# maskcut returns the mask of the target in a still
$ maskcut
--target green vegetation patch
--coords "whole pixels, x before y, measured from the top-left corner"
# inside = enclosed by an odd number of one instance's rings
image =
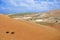
[[[36,22],[36,23],[44,25],[51,25],[55,23],[51,23],[43,22]]]

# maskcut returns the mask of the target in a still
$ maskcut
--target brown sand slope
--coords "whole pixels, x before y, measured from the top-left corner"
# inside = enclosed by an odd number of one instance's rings
[[[54,24],[50,25],[47,25],[54,28],[60,30],[60,24]]]
[[[0,40],[60,40],[60,31],[58,31],[58,30],[53,28],[47,27],[33,23],[30,22],[29,24],[29,22],[21,21],[22,20],[18,21],[20,20],[15,20],[3,15],[0,15]]]

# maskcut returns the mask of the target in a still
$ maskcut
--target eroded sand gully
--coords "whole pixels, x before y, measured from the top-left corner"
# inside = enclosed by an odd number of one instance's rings
[[[20,20],[15,20],[10,18],[6,16],[1,14],[0,17],[0,40],[60,40],[60,31],[56,29],[49,27],[47,27],[42,25],[34,24],[36,23],[27,22]],[[15,32],[13,34],[10,32]],[[9,33],[6,33],[7,32]]]

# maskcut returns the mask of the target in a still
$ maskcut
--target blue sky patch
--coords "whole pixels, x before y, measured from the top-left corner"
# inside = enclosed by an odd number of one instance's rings
[[[3,14],[8,13],[15,13],[28,12],[42,12],[50,10],[54,10],[58,9],[56,10],[60,9],[60,0],[0,0],[0,13],[5,13]]]

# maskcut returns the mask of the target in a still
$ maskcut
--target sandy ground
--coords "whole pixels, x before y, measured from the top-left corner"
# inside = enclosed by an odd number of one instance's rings
[[[10,18],[6,16],[1,14],[0,17],[0,40],[60,40],[60,31],[54,28],[41,25],[40,25],[33,23],[20,20],[15,20]]]
[[[51,25],[47,25],[54,28],[56,28],[54,29],[60,30],[60,24],[53,24]]]

